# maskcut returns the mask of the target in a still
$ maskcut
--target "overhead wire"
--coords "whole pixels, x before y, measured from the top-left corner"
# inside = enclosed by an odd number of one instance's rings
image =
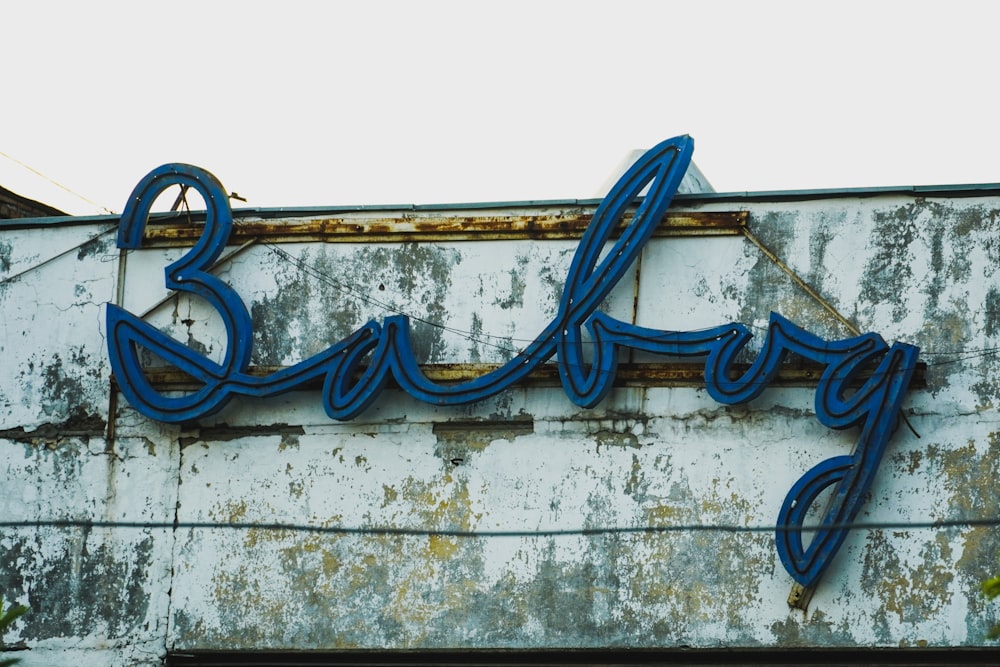
[[[286,251],[273,242],[263,242],[259,244],[289,262],[305,273],[335,288],[364,303],[375,306],[393,314],[404,316],[411,320],[449,332],[471,341],[480,343],[511,355],[517,355],[520,350],[488,342],[484,338],[497,339],[528,344],[532,343],[535,339],[483,334],[451,326],[416,315],[399,307],[366,294],[361,287],[350,285],[328,274]],[[695,332],[708,330],[715,327],[704,327],[685,331]],[[593,344],[593,341],[584,341],[585,344]],[[607,339],[614,342],[614,336]],[[754,327],[765,331],[764,327]]]
[[[688,523],[646,526],[620,526],[494,530],[475,530],[440,528],[416,528],[385,526],[351,526],[249,521],[227,522],[175,521],[127,521],[76,519],[33,519],[0,521],[0,528],[13,529],[36,528],[211,530],[265,530],[327,534],[473,538],[592,536],[623,534],[653,534],[682,532],[757,533],[813,533],[823,531],[858,530],[938,530],[956,528],[994,527],[1000,525],[1000,517],[946,519],[931,521],[864,521],[852,523],[789,525],[756,525]]]
[[[56,181],[40,171],[0,150],[0,155],[29,171],[68,193],[97,208],[104,211],[105,213],[114,215],[116,212],[78,193],[66,186]]]
[[[360,301],[392,313],[405,316],[414,321],[446,331],[475,342],[492,347],[508,355],[516,355],[520,350],[488,342],[486,338],[530,344],[534,340],[475,332],[451,326],[416,315],[395,305],[375,298],[367,294],[359,287],[352,286],[310,265],[280,248],[276,243],[264,242],[260,244],[292,263],[299,269]],[[957,355],[958,359],[929,363],[928,366],[944,365],[974,358],[1000,355],[1000,347],[951,351],[920,351],[923,356]],[[116,224],[45,260],[0,280],[0,284],[12,281],[27,273],[76,250],[117,229]],[[0,155],[14,162],[87,202],[111,214],[116,214],[110,209],[100,205],[56,182],[44,174],[0,150]],[[186,198],[186,193],[182,190],[174,204],[174,209],[183,202],[189,223],[191,211]],[[748,328],[766,332],[767,328],[747,323]],[[706,330],[711,327],[706,327],[689,331]],[[219,263],[232,256],[227,254]],[[852,333],[856,333],[856,328],[851,325]],[[243,224],[237,218],[235,224]],[[583,341],[586,345],[592,341]]]

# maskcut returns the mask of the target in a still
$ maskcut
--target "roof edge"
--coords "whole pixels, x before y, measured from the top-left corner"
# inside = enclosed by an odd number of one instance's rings
[[[677,194],[673,203],[687,206],[721,202],[772,202],[874,197],[892,195],[905,195],[915,197],[959,197],[1000,196],[1000,183],[916,186],[892,186],[768,191],[718,192],[689,194]],[[602,198],[583,199],[563,199],[424,204],[395,204],[245,208],[232,209],[236,217],[278,218],[369,211],[427,211],[476,210],[502,208],[531,208],[577,206],[598,206]],[[0,220],[0,229],[19,229],[41,227],[53,227],[115,222],[121,217],[111,214],[91,216],[61,216],[7,219]],[[152,219],[167,219],[182,215],[175,212],[153,214]]]

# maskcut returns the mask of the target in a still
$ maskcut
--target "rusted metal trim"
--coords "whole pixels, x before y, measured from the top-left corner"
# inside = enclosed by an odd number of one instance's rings
[[[576,212],[524,215],[443,215],[439,213],[428,215],[412,212],[380,217],[357,213],[334,217],[267,220],[256,218],[236,218],[230,243],[241,243],[251,239],[271,243],[300,242],[330,242],[353,243],[432,241],[538,240],[579,239],[592,221],[592,213]],[[660,237],[697,236],[728,236],[741,234],[746,227],[749,215],[747,211],[726,211],[722,212],[668,212],[653,235]],[[179,221],[162,223],[150,222],[145,231],[142,244],[147,247],[186,247],[194,244],[202,234],[202,225]],[[630,222],[631,214],[623,218],[622,228]]]
[[[667,362],[663,363],[632,363],[619,365],[614,386],[655,387],[704,387],[704,363]],[[420,366],[427,378],[437,383],[467,382],[498,368],[499,364],[429,364]],[[815,387],[825,367],[818,364],[802,362],[784,365],[770,385],[785,386]],[[145,375],[151,384],[161,390],[190,390],[198,387],[190,377],[176,369],[155,367],[145,370]],[[557,364],[546,364],[541,366],[523,382],[521,386],[544,387],[561,386]],[[922,362],[917,365],[910,385],[911,389],[926,388],[926,364]],[[252,366],[247,372],[253,375],[266,376],[281,370],[282,366]],[[749,366],[745,364],[737,364],[733,366],[737,375],[743,375]],[[859,386],[870,374],[860,374],[856,381]],[[314,388],[318,389],[322,381],[317,381]]]

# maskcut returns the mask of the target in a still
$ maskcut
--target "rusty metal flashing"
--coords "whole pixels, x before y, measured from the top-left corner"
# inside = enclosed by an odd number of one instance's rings
[[[544,212],[525,214],[508,214],[501,211],[483,212],[456,211],[452,213],[406,211],[388,215],[374,215],[370,212],[350,212],[334,216],[282,219],[236,218],[230,242],[240,243],[251,239],[269,243],[298,242],[329,242],[352,243],[396,242],[579,239],[592,221],[593,212],[576,209],[571,211]],[[726,211],[722,212],[667,212],[653,235],[658,237],[739,235],[746,227],[749,215],[748,211]],[[149,224],[143,236],[143,247],[185,247],[193,245],[203,234],[202,225],[192,225],[185,219]],[[622,229],[632,220],[628,213],[623,220]]]
[[[654,362],[648,363],[620,363],[614,387],[705,387],[705,363],[693,362]],[[438,383],[456,383],[467,382],[499,368],[499,364],[424,364],[419,367],[429,380]],[[824,371],[824,365],[803,361],[783,365],[775,379],[770,382],[771,386],[802,387],[815,387]],[[177,391],[197,389],[200,385],[183,372],[167,367],[151,367],[143,371],[151,385],[162,391]],[[561,387],[557,364],[546,364],[540,366],[523,381],[519,386],[542,387]],[[909,385],[912,390],[926,388],[926,363],[919,362]],[[286,367],[261,365],[248,368],[247,374],[264,377],[280,371]],[[749,364],[734,364],[733,369],[741,376],[749,368]],[[870,377],[870,373],[862,373],[856,378],[855,384],[859,386]],[[320,378],[307,388],[320,389],[322,382]]]

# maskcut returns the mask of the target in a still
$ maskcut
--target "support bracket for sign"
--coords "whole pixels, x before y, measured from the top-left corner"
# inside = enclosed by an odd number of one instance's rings
[[[540,204],[504,204],[504,210],[485,211],[456,205],[445,208],[421,207],[417,209],[361,210],[322,212],[298,211],[296,216],[272,219],[270,211],[234,211],[230,243],[241,243],[251,239],[264,243],[373,243],[514,240],[580,240],[593,221],[594,213],[587,210],[591,205],[561,206],[557,203]],[[666,211],[652,232],[652,238],[739,236],[746,227],[749,216],[748,211]],[[191,247],[201,237],[201,226],[188,221],[202,222],[204,216],[193,212],[189,215],[174,213],[152,215],[142,237],[141,247]],[[632,214],[626,211],[610,238],[617,238],[632,219]],[[508,212],[511,207],[523,210],[517,213]]]

